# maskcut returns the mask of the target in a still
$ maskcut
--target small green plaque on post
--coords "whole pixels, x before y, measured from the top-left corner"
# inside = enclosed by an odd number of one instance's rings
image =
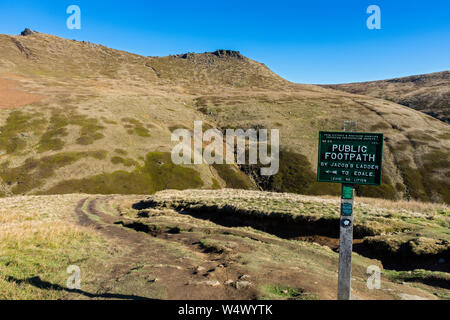
[[[342,202],[341,205],[341,214],[344,216],[351,216],[353,213],[353,203],[351,202]]]
[[[343,184],[342,187],[342,199],[353,199],[353,186],[351,186]]]

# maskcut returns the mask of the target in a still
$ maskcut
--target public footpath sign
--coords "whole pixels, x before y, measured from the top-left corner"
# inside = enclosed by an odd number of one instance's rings
[[[339,252],[338,283],[338,300],[350,300],[351,278],[351,267],[353,232],[353,204],[354,184],[373,185],[380,185],[381,181],[383,134],[379,133],[359,133],[346,131],[344,132],[319,132],[319,144],[317,178],[318,182],[328,182],[341,183],[340,232]]]
[[[375,133],[332,132],[319,132],[318,182],[330,182],[350,184],[380,185],[381,181],[383,134]]]

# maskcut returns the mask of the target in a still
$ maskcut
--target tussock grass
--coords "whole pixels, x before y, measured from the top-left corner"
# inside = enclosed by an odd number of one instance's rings
[[[449,71],[445,71],[428,74],[412,76],[387,80],[335,85],[326,86],[336,89],[342,90],[353,93],[363,94],[396,102],[424,112],[443,121],[449,121],[450,117],[449,111],[450,111],[446,97],[448,94]]]
[[[138,120],[131,118],[124,118],[123,117],[122,122],[127,123],[129,124],[124,126],[130,128],[127,132],[130,134],[135,134],[142,137],[149,137],[151,136],[148,129]]]
[[[280,285],[261,285],[262,293],[262,299],[279,300],[279,299],[296,300],[318,300],[318,297],[316,295],[310,294],[305,293],[303,289],[299,288],[293,288],[288,286]]]
[[[115,149],[114,152],[120,155],[126,156],[128,153],[127,151],[119,148],[120,149]]]
[[[138,163],[134,160],[130,158],[123,158],[119,156],[115,156],[111,158],[111,162],[114,164],[122,164],[127,167],[136,166],[138,166]]]
[[[13,186],[11,190],[15,194],[22,194],[39,187],[44,184],[45,180],[52,177],[56,170],[65,166],[67,166],[85,157],[91,157],[100,160],[105,159],[107,152],[103,150],[96,150],[98,151],[74,152],[65,152],[43,157],[39,159],[31,158],[26,159],[24,163],[20,166],[12,168],[4,168],[0,173],[0,177],[8,184]]]
[[[226,188],[243,189],[253,189],[254,187],[248,177],[233,165],[223,164],[213,164],[213,168],[216,170],[219,175],[226,183]],[[217,188],[217,184],[212,184],[216,186]]]
[[[450,208],[447,204],[443,203],[439,203],[425,202],[414,200],[406,201],[408,200],[395,200],[395,201],[387,199],[372,198],[362,197],[357,197],[355,201],[358,203],[362,203],[390,210],[405,210],[413,212],[450,212]]]
[[[82,179],[74,179],[60,182],[51,188],[39,194],[55,194],[76,193],[81,192],[93,194],[151,194],[157,191],[165,189],[183,189],[201,187],[203,184],[198,172],[193,169],[180,166],[172,163],[170,153],[153,152],[146,155],[144,166],[137,166],[135,170],[131,172],[123,171],[116,171],[112,173],[106,173],[93,176]]]
[[[43,130],[45,121],[43,118],[41,113],[30,113],[19,111],[14,111],[9,114],[4,125],[0,129],[0,150],[3,150],[10,154],[16,153],[26,148],[27,144],[24,134],[29,133],[33,133],[37,134]]]
[[[256,218],[260,221],[268,221],[272,224],[277,223],[288,225],[298,223],[302,225],[316,223],[324,228],[328,225],[333,225],[333,221],[337,224],[339,219],[340,203],[339,198],[327,197],[323,198],[285,193],[270,193],[264,192],[225,189],[221,190],[196,191],[192,190],[180,191],[162,191],[149,198],[146,202],[153,207],[166,207],[196,212],[210,212],[217,215],[231,215],[242,216],[242,220]],[[382,200],[378,203],[376,199],[366,198],[356,198],[354,207],[355,223],[355,233],[365,236],[377,236],[369,240],[373,242],[379,241],[384,242],[392,241],[400,245],[420,236],[424,239],[415,247],[428,249],[435,247],[431,242],[435,241],[440,249],[446,250],[448,246],[445,241],[450,241],[450,234],[447,230],[450,226],[450,211],[447,205],[427,203]],[[385,237],[387,233],[391,237]],[[440,244],[442,239],[446,240]]]
[[[73,195],[42,198],[26,197],[15,197],[1,200],[0,215],[0,299],[59,299],[67,297],[66,292],[50,288],[42,289],[33,279],[39,279],[48,283],[65,287],[67,278],[66,268],[73,263],[81,267],[84,279],[88,278],[88,265],[90,260],[95,254],[99,257],[107,255],[106,242],[91,229],[78,226],[67,213],[64,209],[72,207],[82,197]]]

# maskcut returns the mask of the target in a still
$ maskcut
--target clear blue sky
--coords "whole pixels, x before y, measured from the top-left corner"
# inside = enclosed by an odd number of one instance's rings
[[[102,44],[110,47],[144,55],[161,56],[185,52],[205,52],[221,48],[238,50],[250,58],[264,63],[274,71],[290,81],[302,83],[337,83],[373,80],[446,70],[450,69],[450,0],[354,0],[287,1],[283,0],[259,1],[233,0],[207,1],[199,0],[98,1],[92,0],[74,1],[51,0],[30,1],[26,0],[14,1],[0,0],[0,34],[17,34],[26,27],[39,31],[71,39],[84,40]],[[73,3],[81,8],[82,30],[69,30],[66,26],[67,15],[66,8]],[[381,30],[369,30],[366,26],[367,6],[377,4],[381,9]]]

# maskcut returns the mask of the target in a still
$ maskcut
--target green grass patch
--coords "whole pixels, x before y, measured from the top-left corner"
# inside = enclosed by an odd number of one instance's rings
[[[214,178],[212,178],[212,184],[211,189],[220,189],[221,187],[218,181]]]
[[[202,249],[203,249],[207,252],[216,253],[222,253],[228,249],[226,245],[223,244],[223,241],[221,241],[209,238],[204,238],[199,241],[199,243]]]
[[[232,165],[224,164],[214,164],[212,165],[219,175],[226,183],[226,188],[239,189],[254,189],[253,185],[247,176],[241,171],[236,168]]]
[[[382,178],[382,182],[380,186],[356,185],[355,189],[357,196],[363,197],[382,198],[391,200],[395,200],[397,197],[397,191],[392,184],[390,178],[383,174]]]
[[[105,127],[98,124],[98,119],[90,118],[84,115],[79,114],[70,109],[66,112],[61,110],[54,111],[49,120],[49,124],[46,131],[41,138],[38,147],[38,152],[55,151],[63,150],[64,144],[61,138],[68,135],[66,127],[70,125],[80,126],[80,136],[76,141],[77,144],[84,145],[88,145],[94,143],[94,141],[104,138],[104,135],[98,132]]]
[[[435,199],[436,196],[446,203],[450,203],[450,183],[446,180],[436,178],[441,175],[439,170],[444,170],[450,167],[450,152],[434,151],[425,155],[423,167],[416,169],[409,167],[408,162],[403,160],[398,163],[399,168],[402,174],[406,187],[406,192],[411,198],[423,201],[429,201]]]
[[[61,299],[68,298],[68,293],[60,288],[65,288],[68,275],[66,270],[69,265],[76,265],[81,268],[83,283],[86,283],[87,271],[92,267],[90,260],[92,256],[101,257],[105,255],[105,244],[99,237],[89,233],[72,231],[68,229],[55,235],[43,236],[41,230],[35,231],[24,238],[12,238],[2,239],[0,249],[0,299],[33,299]]]
[[[64,141],[59,138],[64,137],[68,135],[66,127],[69,123],[68,116],[55,112],[50,118],[49,125],[46,132],[42,136],[39,143],[37,151],[40,153],[52,150],[55,151],[62,150],[64,146]]]
[[[409,271],[383,270],[383,274],[391,281],[399,283],[408,282],[417,282],[432,286],[436,288],[442,288],[443,290],[448,289],[447,291],[441,292],[432,292],[441,298],[446,299],[450,299],[450,295],[448,291],[450,288],[450,274],[445,272],[434,271],[419,269],[415,270]]]
[[[31,133],[38,134],[44,130],[45,120],[41,113],[27,113],[20,111],[14,111],[9,114],[5,124],[0,129],[0,150],[6,151],[6,153],[11,154],[21,151],[26,147],[26,134]]]
[[[130,135],[135,134],[142,137],[149,137],[151,136],[148,129],[142,124],[139,120],[127,117],[126,118],[122,118],[122,122],[123,122],[127,123],[123,126],[130,129],[126,131],[130,134]]]
[[[91,144],[95,141],[104,138],[104,135],[99,132],[97,132],[105,127],[99,125],[97,119],[90,118],[80,115],[76,115],[72,120],[71,124],[77,125],[81,127],[80,132],[80,136],[77,140],[77,143],[81,145],[87,145]]]
[[[307,194],[314,195],[333,195],[337,196],[341,194],[341,188],[340,184],[336,183],[321,182],[313,181],[309,186],[306,192]]]
[[[316,180],[316,175],[312,170],[311,165],[307,158],[304,155],[289,151],[281,150],[279,160],[279,172],[273,176],[273,181],[271,187],[274,191],[281,192],[287,192],[304,194],[308,194],[309,189]]]
[[[445,203],[450,203],[450,183],[447,178],[443,180],[436,177],[441,175],[439,170],[445,170],[450,168],[450,152],[435,151],[425,155],[423,168],[420,169],[419,172],[422,176],[423,184],[425,189],[428,193],[429,197],[432,198],[433,194],[437,194]]]
[[[116,121],[108,119],[105,117],[101,117],[101,119],[105,124],[109,124],[114,125],[118,124]]]
[[[383,274],[387,276],[390,280],[399,282],[408,281],[412,281],[421,280],[429,278],[438,278],[445,279],[450,282],[450,274],[445,272],[433,271],[421,269],[415,269],[417,270],[407,271],[385,270],[384,269]]]
[[[260,287],[261,292],[262,290],[263,299],[276,300],[316,300],[319,298],[314,295],[305,293],[303,289],[299,288],[293,288],[288,286],[280,285],[264,285]]]
[[[107,152],[102,150],[97,151],[79,152],[66,152],[44,157],[39,159],[31,158],[26,159],[25,162],[21,166],[13,168],[5,168],[0,172],[0,176],[6,184],[13,185],[11,191],[15,194],[23,194],[44,184],[45,180],[51,177],[57,169],[71,164],[85,157],[91,157],[100,160],[105,159]]]
[[[124,158],[117,156],[115,156],[111,158],[111,162],[114,164],[122,164],[127,167],[136,166],[139,164],[134,160],[130,158]]]
[[[434,151],[429,153],[424,156],[424,161],[425,159],[426,163],[425,167],[429,169],[433,168],[438,169],[443,168],[441,169],[445,169],[450,168],[450,152]]]
[[[260,170],[263,166],[259,163],[255,165],[244,166],[244,171],[253,175],[257,184],[264,190],[269,191],[316,195],[340,195],[340,185],[335,183],[319,183],[316,179],[316,173],[313,172],[311,164],[305,155],[286,150],[280,150],[279,155],[279,170],[277,174],[269,177],[260,176]],[[270,145],[268,150],[270,154]],[[249,157],[247,153],[245,157]]]
[[[167,189],[177,189],[200,188],[203,184],[198,172],[193,169],[180,166],[172,163],[170,153],[153,152],[146,155],[144,167],[138,166],[133,172],[121,171],[116,171],[112,173],[105,173],[82,179],[74,179],[60,182],[55,186],[44,192],[44,194],[85,193],[96,194],[151,194],[157,191]]]
[[[413,199],[424,201],[428,201],[430,200],[428,195],[425,191],[425,189],[422,176],[419,170],[411,168],[407,161],[403,160],[398,162],[398,166],[402,175],[406,189],[407,195]]]
[[[120,155],[126,156],[128,153],[126,150],[122,149],[118,149],[120,148],[116,149],[115,148],[114,152]]]
[[[138,136],[145,137],[149,137],[151,136],[148,129],[142,126],[135,126],[134,131]]]

